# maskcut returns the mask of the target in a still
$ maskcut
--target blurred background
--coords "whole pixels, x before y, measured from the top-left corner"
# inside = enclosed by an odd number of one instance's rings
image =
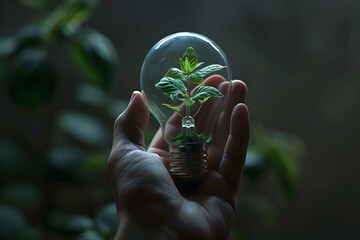
[[[112,239],[118,224],[106,167],[110,147],[113,121],[125,108],[133,90],[140,90],[139,77],[142,63],[149,49],[164,36],[181,31],[197,32],[208,37],[221,46],[230,61],[234,79],[242,79],[248,86],[247,103],[251,113],[252,135],[239,200],[238,218],[231,234],[230,239],[357,239],[360,211],[359,175],[360,165],[356,152],[359,146],[360,103],[359,99],[360,81],[360,2],[356,0],[254,0],[190,1],[140,0],[136,1],[94,0],[0,0],[0,239]],[[148,145],[159,124],[151,118],[145,136]]]

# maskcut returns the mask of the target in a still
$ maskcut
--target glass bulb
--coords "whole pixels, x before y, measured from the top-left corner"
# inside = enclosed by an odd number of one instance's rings
[[[151,48],[144,61],[141,71],[141,88],[145,95],[148,107],[160,124],[163,135],[169,146],[170,173],[174,180],[187,181],[200,180],[206,172],[207,144],[211,139],[219,117],[227,102],[231,89],[231,70],[227,58],[218,45],[208,38],[199,34],[186,32],[181,32],[170,35],[162,39]]]

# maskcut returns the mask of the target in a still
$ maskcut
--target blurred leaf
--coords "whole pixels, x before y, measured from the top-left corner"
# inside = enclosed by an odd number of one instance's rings
[[[294,192],[295,188],[296,172],[294,165],[292,164],[292,160],[281,152],[280,152],[276,149],[268,149],[267,153],[266,153],[268,157],[272,160],[272,164],[274,173],[275,180],[277,181],[278,185],[280,188],[281,192],[288,201],[292,199]]]
[[[19,210],[12,206],[8,205],[0,204],[0,239],[10,239],[10,237],[14,235],[16,232],[21,230],[25,228],[26,224],[25,219],[23,215]]]
[[[85,216],[75,215],[74,215],[69,217],[65,229],[66,233],[74,235],[74,234],[78,234],[86,230],[94,229],[95,225],[93,220],[90,218]]]
[[[51,172],[51,177],[57,180],[64,181],[69,181],[71,182],[81,180],[81,175],[80,173],[83,161],[83,157],[82,152],[78,148],[70,146],[64,146],[58,147],[53,149],[49,152],[48,159]]]
[[[119,116],[127,107],[129,102],[126,100],[112,100],[109,105],[108,110],[109,114],[113,117],[115,118]]]
[[[97,87],[93,85],[87,84],[81,84],[77,90],[76,96],[79,101],[83,103],[91,105],[97,107],[103,107],[107,104],[108,100],[106,94]]]
[[[17,46],[17,42],[15,38],[13,37],[7,37],[5,38],[1,38],[0,41],[0,58],[6,57],[9,56],[15,52]]]
[[[97,5],[98,1],[96,0],[66,0],[61,4],[52,12],[50,16],[46,18],[44,26],[46,30],[49,37],[52,38],[57,35],[62,31],[66,35],[72,35],[77,32],[77,31],[83,22],[88,19],[91,14],[93,10]]]
[[[1,152],[0,161],[0,179],[2,179],[15,174],[15,173],[19,173],[22,168],[24,162],[24,158],[23,156],[17,148],[11,144],[7,142],[0,140],[0,154]]]
[[[89,230],[84,232],[79,236],[78,240],[104,240],[104,239],[98,232],[91,230]]]
[[[249,149],[247,153],[246,159],[243,172],[243,175],[246,180],[252,183],[256,182],[260,177],[262,175],[267,171],[268,167],[269,167],[263,156],[259,153]]]
[[[193,71],[196,67],[198,63],[198,59],[197,55],[195,51],[192,47],[188,47],[184,53],[182,57],[182,58],[186,65],[186,62],[188,62],[187,73],[189,73]]]
[[[260,126],[254,126],[254,136],[251,148],[256,151],[264,157],[272,172],[272,175],[275,179],[281,193],[287,201],[291,200],[294,194],[295,184],[298,171],[298,159],[304,150],[304,146],[301,140],[294,136],[273,130],[267,130]]]
[[[23,107],[29,109],[35,109],[50,101],[55,91],[55,75],[48,61],[46,51],[42,49],[25,49],[18,54],[13,60],[12,65],[9,71],[7,82],[7,86],[10,97],[14,102]]]
[[[19,1],[23,6],[35,9],[41,9],[47,7],[48,1],[46,0],[21,0]]]
[[[12,184],[4,186],[0,189],[0,193],[1,199],[2,201],[21,208],[32,209],[34,209],[40,206],[43,202],[43,194],[40,188],[37,186],[30,183],[22,183],[18,184]]]
[[[39,48],[43,46],[45,37],[43,29],[41,25],[33,24],[29,24],[20,28],[15,35],[16,43],[16,54],[27,48]]]
[[[64,147],[60,147],[52,149],[49,154],[49,163],[51,167],[57,170],[64,171],[74,171],[74,169],[76,169],[80,168],[82,160],[82,152],[77,148],[69,146],[62,146]]]
[[[110,139],[110,135],[108,131],[104,125],[99,121],[97,119],[85,114],[74,112],[66,112],[61,114],[59,121],[60,127],[68,134],[77,140],[85,144],[96,147],[103,146],[108,146]]]
[[[96,31],[92,29],[83,29],[77,36],[74,41],[72,49],[72,57],[79,67],[92,82],[97,85],[104,90],[109,90],[112,84],[115,74],[116,65],[118,61],[118,58],[115,47],[113,45],[105,36]]]
[[[87,156],[83,166],[83,171],[87,173],[93,173],[95,172],[107,170],[107,163],[106,159],[108,158],[108,152],[103,152],[105,153],[90,154],[92,155]]]
[[[101,208],[96,215],[96,225],[98,230],[102,233],[107,235],[111,235],[116,233],[119,223],[117,216],[117,212],[116,208],[115,203],[111,203]]]

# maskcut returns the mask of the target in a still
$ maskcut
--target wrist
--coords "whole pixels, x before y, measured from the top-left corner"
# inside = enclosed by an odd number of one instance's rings
[[[140,240],[161,240],[174,239],[180,239],[165,226],[154,228],[147,225],[137,223],[134,219],[130,216],[126,214],[119,214],[119,220],[120,218],[118,230],[114,239],[115,240],[131,240],[135,239]]]

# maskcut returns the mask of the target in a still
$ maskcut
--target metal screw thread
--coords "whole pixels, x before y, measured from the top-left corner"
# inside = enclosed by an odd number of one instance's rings
[[[187,143],[183,144],[174,144],[170,145],[170,174],[174,180],[189,181],[193,181],[201,179],[205,175],[207,171],[207,148],[206,143]]]

